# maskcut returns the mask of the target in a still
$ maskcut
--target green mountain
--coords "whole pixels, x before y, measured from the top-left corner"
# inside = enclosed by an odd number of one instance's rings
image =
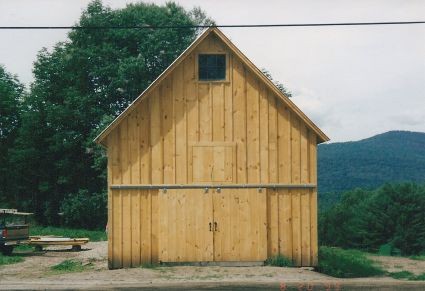
[[[376,188],[387,182],[393,182],[414,181],[420,183],[425,183],[425,133],[419,132],[397,131],[391,131],[358,141],[324,144],[318,146],[318,171],[319,199],[322,207],[339,199],[341,192],[359,187],[364,188]]]

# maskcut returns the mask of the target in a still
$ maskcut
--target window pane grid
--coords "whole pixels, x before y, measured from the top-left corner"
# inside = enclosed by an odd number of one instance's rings
[[[224,54],[200,54],[198,62],[199,71],[198,72],[199,76],[199,80],[225,80],[226,64],[226,58]]]

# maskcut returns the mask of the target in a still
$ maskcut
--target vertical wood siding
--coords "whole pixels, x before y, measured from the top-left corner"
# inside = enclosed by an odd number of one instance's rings
[[[107,137],[108,157],[108,184],[190,184],[194,182],[193,146],[199,143],[223,144],[228,143],[235,147],[234,157],[229,158],[233,169],[226,177],[233,177],[227,182],[236,184],[253,183],[317,184],[316,163],[316,134],[311,130],[289,109],[233,54],[211,34],[146,97]],[[161,194],[157,191],[109,190],[108,196],[109,220],[109,264],[111,268],[135,266],[145,262],[158,262],[160,255],[178,259],[175,253],[164,254],[159,241],[166,222],[158,216],[161,211]],[[267,190],[264,203],[267,219],[267,242],[265,246],[268,257],[280,253],[290,258],[298,265],[317,265],[317,190],[291,189]],[[199,52],[227,52],[227,82],[197,82],[196,61]],[[170,211],[179,208],[177,204],[170,208],[167,219],[181,223],[188,218],[178,211]],[[191,245],[197,240],[197,233],[175,233],[184,237],[180,247]],[[197,201],[184,196],[179,198],[198,211]],[[225,257],[241,250],[222,247],[227,250],[219,255]],[[187,256],[193,255],[193,260],[200,257],[195,253],[187,252]],[[252,214],[255,218],[259,212],[252,208]],[[235,238],[229,233],[229,243]],[[227,213],[231,209],[222,209]]]
[[[109,268],[118,268],[138,266],[143,263],[154,262],[158,260],[158,244],[157,239],[158,235],[158,211],[155,211],[154,202],[158,195],[158,191],[142,190],[114,190],[110,192],[114,206],[111,210],[109,221],[113,222],[112,228],[109,232],[109,247],[112,252],[112,261],[110,256]]]

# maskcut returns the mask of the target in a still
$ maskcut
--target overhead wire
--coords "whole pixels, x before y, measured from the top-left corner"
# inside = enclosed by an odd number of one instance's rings
[[[342,26],[365,26],[398,25],[402,25],[425,24],[425,21],[389,21],[387,22],[348,22],[326,23],[298,23],[276,24],[239,24],[217,25],[162,25],[158,26],[152,25],[142,25],[120,26],[114,26],[116,25],[108,26],[63,26],[0,26],[0,30],[57,30],[64,29],[87,30],[123,29],[179,29],[202,28],[218,27],[219,28],[257,28],[280,27],[309,27]]]

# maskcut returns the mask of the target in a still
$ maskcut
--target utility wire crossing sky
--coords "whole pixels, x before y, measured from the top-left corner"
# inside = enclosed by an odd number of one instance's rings
[[[113,29],[176,29],[199,28],[219,27],[220,28],[257,28],[262,27],[266,28],[273,27],[306,27],[329,26],[359,26],[382,25],[402,25],[421,24],[425,24],[425,21],[394,21],[390,22],[354,22],[332,23],[305,23],[283,24],[241,24],[219,25],[210,26],[208,25],[202,25],[170,26],[166,25],[162,26],[151,26],[147,25],[137,26],[1,26],[0,29],[22,29],[26,30],[35,29],[39,30],[44,29]]]

